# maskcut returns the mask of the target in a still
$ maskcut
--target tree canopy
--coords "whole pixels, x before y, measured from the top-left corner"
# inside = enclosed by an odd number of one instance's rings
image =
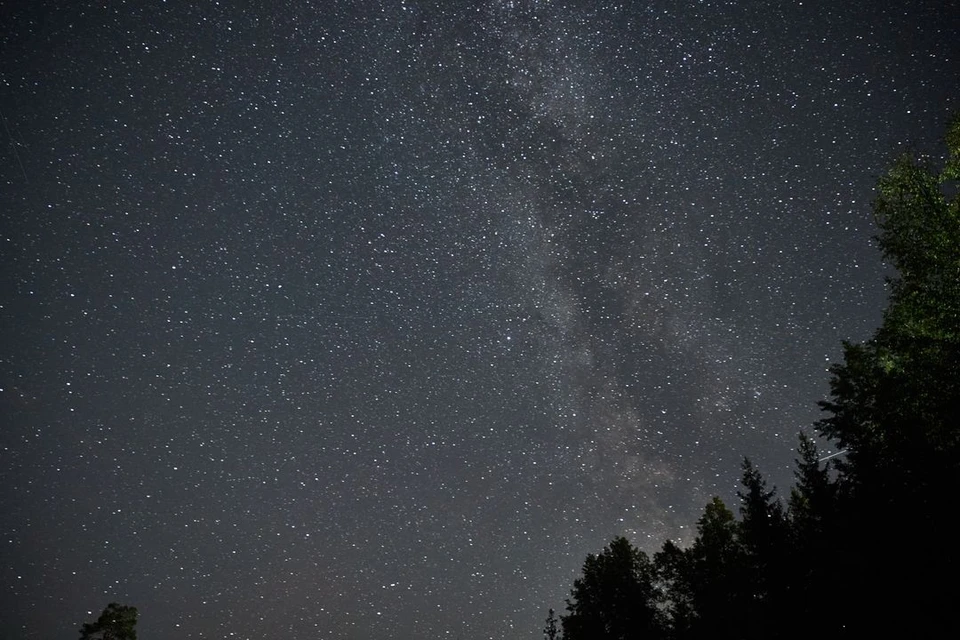
[[[928,157],[901,156],[878,182],[873,208],[879,233],[875,239],[884,258],[897,272],[888,279],[890,295],[880,328],[864,343],[844,343],[843,361],[830,368],[830,397],[820,404],[827,415],[813,426],[819,435],[845,452],[841,457],[821,458],[813,437],[800,434],[794,484],[784,506],[749,459],[744,459],[738,518],[719,498],[711,499],[697,523],[697,536],[688,549],[667,541],[652,561],[624,538],[617,538],[598,555],[589,555],[561,618],[566,640],[620,638],[795,638],[815,632],[819,637],[960,637],[960,620],[954,614],[960,553],[954,541],[953,507],[960,484],[960,201],[960,113],[947,125],[947,157],[939,171]]]
[[[84,623],[80,630],[80,640],[137,640],[136,627],[138,612],[136,607],[122,605],[115,603],[109,603],[96,621],[92,623]]]
[[[655,586],[653,564],[645,553],[632,546],[625,537],[617,537],[599,555],[589,554],[584,563],[582,577],[576,580],[567,603],[567,615],[561,616],[563,637],[569,640],[626,640],[640,634],[658,634],[664,625],[658,605],[659,594]]]

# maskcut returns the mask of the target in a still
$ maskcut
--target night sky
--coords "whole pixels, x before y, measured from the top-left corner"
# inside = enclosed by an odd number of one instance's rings
[[[790,483],[797,432],[813,425],[842,339],[864,340],[879,323],[886,295],[870,210],[875,179],[907,148],[939,153],[944,123],[960,103],[960,8],[952,1],[516,2],[124,2],[0,2],[0,408],[0,636],[33,639],[72,638],[112,600],[139,607],[141,638],[538,639],[548,606],[560,609],[585,556],[621,533],[651,553],[667,538],[689,542],[696,519],[713,494],[735,506],[741,458],[749,455],[784,494]]]

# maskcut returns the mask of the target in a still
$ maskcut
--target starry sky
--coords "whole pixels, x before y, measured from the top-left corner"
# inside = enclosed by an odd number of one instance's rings
[[[621,533],[651,553],[667,538],[686,542],[706,501],[715,494],[734,504],[741,458],[751,457],[783,492],[790,482],[796,433],[814,422],[842,339],[864,340],[878,324],[886,295],[870,210],[874,182],[894,156],[908,149],[936,153],[944,122],[960,104],[960,9],[952,1],[810,0],[581,2],[517,1],[51,2],[0,2],[0,408],[0,629],[21,639],[70,638],[111,600],[139,607],[142,638],[536,639],[549,606],[560,609],[584,558]]]

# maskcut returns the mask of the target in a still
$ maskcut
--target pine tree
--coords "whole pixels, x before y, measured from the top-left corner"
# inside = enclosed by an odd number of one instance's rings
[[[789,577],[789,605],[792,615],[809,620],[818,620],[820,629],[825,637],[837,637],[841,629],[833,604],[821,597],[824,585],[837,583],[840,578],[840,569],[846,562],[846,555],[838,537],[837,518],[838,495],[841,487],[830,478],[829,462],[822,463],[816,442],[804,433],[800,433],[795,475],[796,483],[791,490],[787,512],[789,553],[786,573]],[[801,637],[807,635],[806,629],[798,628],[789,629],[785,637]]]
[[[744,552],[739,540],[738,524],[733,513],[719,497],[714,497],[706,506],[703,514],[697,524],[697,536],[689,551],[690,565],[690,579],[694,612],[693,631],[694,637],[710,637],[720,639],[742,637],[742,611],[744,596]]]
[[[788,513],[794,538],[791,542],[798,545],[804,538],[819,537],[834,511],[838,487],[829,477],[829,463],[822,464],[817,446],[813,439],[801,432],[799,436],[798,452],[800,457],[795,459],[796,469],[795,473],[796,484],[792,487],[788,504]]]
[[[786,561],[787,525],[781,502],[775,499],[776,489],[767,489],[766,482],[760,472],[746,457],[742,465],[743,475],[741,481],[744,489],[737,492],[741,500],[740,513],[739,539],[743,550],[744,568],[744,597],[742,604],[747,625],[746,637],[765,638],[775,637],[783,627],[779,620],[784,612],[787,586]]]
[[[543,630],[545,640],[557,640],[561,639],[558,619],[553,608],[549,608],[548,616],[545,621],[545,626]]]

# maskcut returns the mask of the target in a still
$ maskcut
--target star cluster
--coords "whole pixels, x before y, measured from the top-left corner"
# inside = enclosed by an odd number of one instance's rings
[[[329,638],[538,638],[547,607],[560,607],[584,556],[622,533],[650,552],[668,538],[687,542],[703,504],[715,494],[733,503],[741,456],[751,456],[782,490],[789,486],[796,432],[812,425],[842,339],[864,339],[877,324],[886,294],[869,208],[873,182],[894,155],[907,149],[932,152],[960,85],[960,12],[938,2],[552,2],[548,1],[193,3],[26,3],[7,10],[0,31],[0,221],[3,349],[0,353],[0,626],[23,638],[66,636],[112,600],[139,607],[142,637],[261,638],[277,634]]]

